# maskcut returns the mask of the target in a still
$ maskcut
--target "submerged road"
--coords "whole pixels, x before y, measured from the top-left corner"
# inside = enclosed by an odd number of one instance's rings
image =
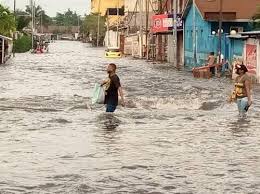
[[[8,65],[0,67],[0,182],[0,193],[51,193],[76,193],[114,194],[125,193],[140,194],[199,193],[203,194],[222,193],[233,194],[260,193],[260,87],[255,88],[254,105],[250,111],[247,119],[239,119],[235,104],[226,104],[226,98],[232,86],[230,80],[224,79],[199,80],[192,78],[191,74],[186,72],[178,72],[168,65],[148,63],[144,61],[127,58],[116,60],[105,60],[103,49],[97,49],[78,42],[57,42],[50,45],[50,53],[41,55],[19,54]],[[90,103],[92,89],[95,83],[106,77],[105,67],[108,62],[115,62],[118,66],[118,72],[125,90],[127,104],[127,108],[120,107],[114,115],[104,114],[104,107],[93,107]]]

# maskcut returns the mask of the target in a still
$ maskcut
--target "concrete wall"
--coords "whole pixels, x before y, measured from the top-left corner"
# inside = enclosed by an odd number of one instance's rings
[[[140,58],[142,55],[141,50],[142,44],[141,46],[141,41],[140,41],[141,39],[139,34],[131,34],[133,35],[126,36],[125,39],[124,50],[124,54],[134,56],[132,57],[136,57]],[[143,39],[144,41],[145,39],[145,35],[143,35]],[[145,40],[143,43],[143,45],[145,45]]]
[[[117,41],[118,41],[117,36],[118,33],[115,31],[110,30],[109,32],[106,32],[105,39],[105,46],[108,47],[118,47],[118,45],[119,45]]]
[[[49,26],[47,27],[43,27],[43,33],[70,33],[74,34],[78,32],[79,31],[79,27],[77,26]],[[41,33],[41,29],[40,27],[36,30],[40,33]]]

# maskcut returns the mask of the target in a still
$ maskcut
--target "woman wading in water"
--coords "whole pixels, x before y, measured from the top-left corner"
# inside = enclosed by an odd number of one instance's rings
[[[235,80],[235,88],[233,92],[231,97],[231,101],[236,101],[237,103],[239,114],[239,116],[243,116],[242,117],[246,116],[246,114],[249,108],[252,104],[251,84],[251,80],[249,76],[247,74],[248,70],[246,66],[243,64],[239,65],[236,65],[236,74],[238,74],[237,78]]]

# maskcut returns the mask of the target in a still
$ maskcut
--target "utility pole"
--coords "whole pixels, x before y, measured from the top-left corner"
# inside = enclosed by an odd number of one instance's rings
[[[108,8],[107,15],[107,47],[110,47],[110,38],[109,35],[110,37],[109,28],[109,18],[110,12]]]
[[[145,0],[146,15],[146,58],[148,61],[149,57],[149,51],[148,47],[149,49],[148,44],[149,44],[148,42],[149,28],[148,30],[149,20],[149,3],[148,1],[150,0]]]
[[[220,65],[222,61],[221,60],[221,55],[222,51],[221,53],[222,47],[222,30],[223,14],[223,0],[220,0],[220,4],[219,7],[220,5],[219,14],[219,28],[218,32],[219,38],[219,47],[218,54],[219,58],[218,62]]]
[[[119,36],[119,0],[117,2],[117,45],[116,43],[117,47],[119,47],[119,39],[120,41]]]
[[[32,51],[34,48],[34,36],[33,38],[34,30],[34,7],[33,0],[30,0],[31,8],[31,28],[32,38],[31,36],[32,40]]]
[[[42,17],[43,11],[41,11],[40,22],[41,28],[41,32],[43,35],[43,15]]]
[[[176,68],[178,68],[177,52],[177,0],[172,0],[173,10],[173,48],[174,46],[173,51],[174,55],[172,56],[174,56],[173,63]]]
[[[15,42],[16,32],[14,32],[13,37],[13,57],[15,57]],[[14,0],[14,19],[16,23],[16,0]]]
[[[139,30],[140,36],[140,58],[143,58],[143,0],[139,0],[139,7],[140,11],[139,9],[140,17],[140,32]]]
[[[97,48],[99,46],[99,42],[100,30],[100,0],[99,0],[98,5],[98,21],[97,34]]]
[[[80,14],[78,17],[78,34],[80,34]]]
[[[195,0],[193,0],[193,54],[194,64],[196,67],[197,61],[197,41],[196,34],[197,36],[196,31],[196,7]]]

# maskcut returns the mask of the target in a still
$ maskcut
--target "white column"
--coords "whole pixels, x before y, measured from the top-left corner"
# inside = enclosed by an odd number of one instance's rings
[[[5,52],[4,48],[5,40],[6,39],[2,38],[2,60],[1,58],[3,64],[4,63],[5,55],[4,57]]]
[[[260,83],[260,41],[258,38],[257,45],[257,76],[256,74],[257,78],[257,82]]]

